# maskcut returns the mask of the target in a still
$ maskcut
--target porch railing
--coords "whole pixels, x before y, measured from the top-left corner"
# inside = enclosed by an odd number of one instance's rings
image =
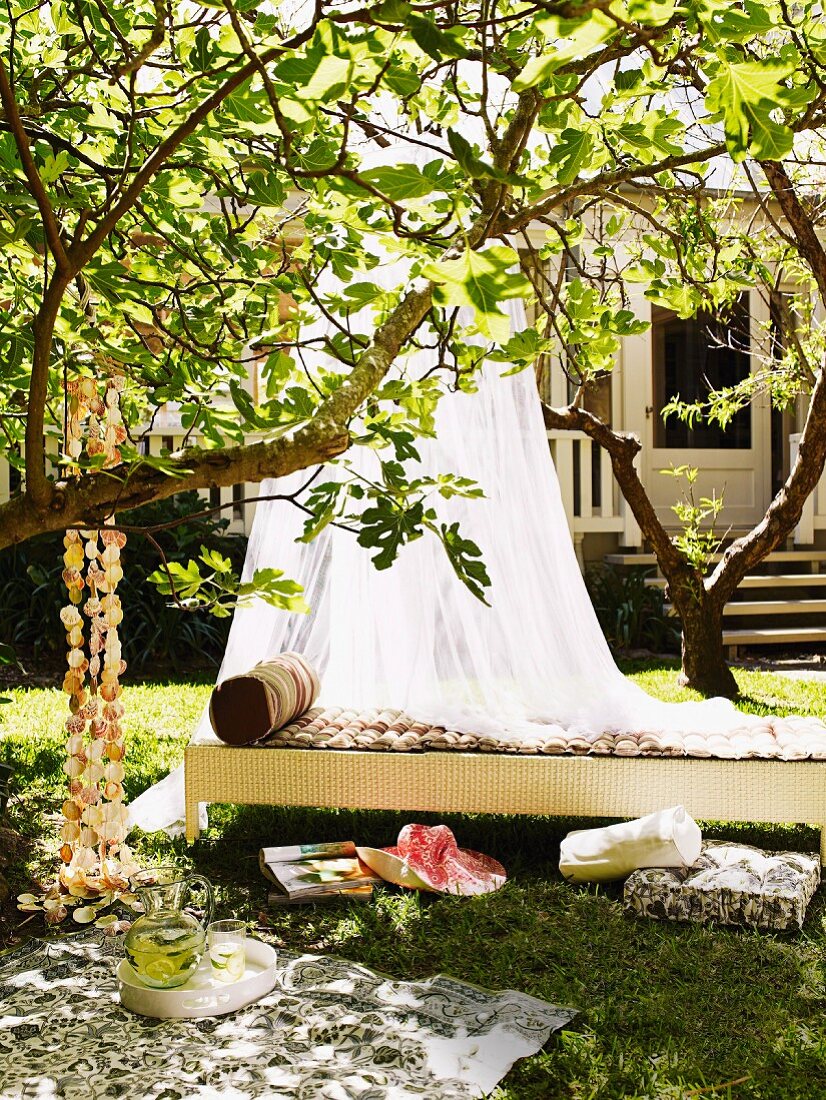
[[[826,530],[826,472],[824,472],[814,490],[807,499],[804,505],[800,520],[794,532],[794,543],[803,546],[811,546],[816,542],[816,531]],[[794,466],[798,455],[801,433],[796,433],[789,436],[790,467]]]
[[[618,534],[622,546],[636,546],[641,544],[640,531],[614,479],[609,454],[582,432],[552,430],[547,433],[557,473],[562,501],[572,535],[578,551],[585,534],[598,532]]]

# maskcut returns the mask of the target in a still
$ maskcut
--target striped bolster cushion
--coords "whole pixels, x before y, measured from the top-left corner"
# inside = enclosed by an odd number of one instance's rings
[[[249,744],[294,721],[312,706],[321,689],[317,672],[302,655],[292,652],[285,652],[269,661],[261,662],[246,674],[228,678],[214,689],[210,701],[209,713],[214,732],[219,739],[231,745]]]

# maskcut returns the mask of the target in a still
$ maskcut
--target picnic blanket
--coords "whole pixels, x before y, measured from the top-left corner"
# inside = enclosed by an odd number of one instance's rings
[[[484,1096],[494,1088],[515,1061],[539,1050],[554,1031],[568,1023],[577,1012],[510,990],[494,993],[441,975],[419,982],[397,982],[340,958],[279,951],[277,987],[259,1002],[229,1016],[165,1022],[132,1015],[120,1006],[115,971],[122,954],[121,942],[94,932],[56,942],[33,941],[0,960],[0,1094],[2,1100],[126,1098],[159,1100],[281,1098],[293,1100],[395,1100],[410,1097],[450,1100]]]

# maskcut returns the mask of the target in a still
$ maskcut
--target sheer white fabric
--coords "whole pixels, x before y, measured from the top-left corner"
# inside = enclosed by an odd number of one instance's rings
[[[485,491],[485,499],[434,499],[441,522],[454,523],[480,547],[492,581],[486,607],[459,582],[439,541],[428,533],[402,549],[392,569],[378,572],[351,532],[329,526],[311,545],[298,542],[305,516],[281,501],[258,507],[244,574],[271,565],[303,583],[313,612],[308,616],[283,613],[261,602],[237,612],[219,679],[245,671],[259,660],[285,650],[302,651],[319,670],[322,684],[321,704],[404,708],[414,716],[465,731],[520,736],[536,725],[580,726],[585,730],[640,728],[640,721],[673,727],[715,726],[742,717],[728,701],[675,706],[659,704],[624,678],[613,661],[589,599],[572,546],[532,372],[500,378],[501,366],[488,364],[476,394],[453,393],[442,398],[437,416],[437,438],[416,443],[422,459],[414,474],[456,473],[473,478]],[[376,477],[376,456],[367,449],[356,447],[349,460],[366,475]],[[289,492],[307,478],[304,473],[281,482],[264,482],[263,494]],[[515,331],[525,326],[522,303],[510,304]]]
[[[436,439],[417,441],[423,474],[454,473],[475,479],[484,490],[485,499],[434,499],[441,523],[454,524],[480,547],[492,582],[486,607],[458,580],[439,541],[429,533],[404,547],[392,568],[379,572],[351,532],[329,526],[310,544],[298,542],[305,516],[286,502],[261,503],[257,508],[244,571],[247,579],[259,568],[276,567],[302,583],[312,610],[309,615],[288,614],[260,601],[236,611],[219,680],[249,670],[255,663],[288,649],[303,653],[320,671],[323,704],[363,708],[382,706],[403,709],[417,718],[464,732],[490,733],[504,740],[561,726],[595,741],[602,731],[740,731],[759,720],[742,715],[727,699],[668,705],[652,698],[622,675],[612,658],[589,599],[573,549],[532,371],[502,377],[502,365],[487,363],[476,394],[450,393],[439,402]],[[131,821],[148,829],[168,826],[184,815],[180,772],[140,797],[132,806]],[[363,474],[376,475],[376,453],[358,446],[347,457]],[[262,495],[292,491],[306,479],[306,471],[283,480],[263,482]],[[428,365],[426,352],[417,352],[394,367],[420,375]],[[526,325],[521,301],[507,304],[514,332]],[[341,466],[324,471],[324,481],[342,476]],[[196,737],[211,735],[205,713]]]

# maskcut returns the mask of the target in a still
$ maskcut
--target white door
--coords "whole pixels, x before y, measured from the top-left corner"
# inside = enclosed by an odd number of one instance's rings
[[[729,385],[760,366],[759,356],[750,353],[766,344],[762,324],[768,320],[768,310],[759,293],[747,293],[725,322],[711,316],[683,321],[671,312],[654,307],[640,295],[633,304],[636,314],[652,321],[646,334],[626,340],[622,356],[623,392],[627,429],[636,432],[643,445],[638,469],[662,523],[669,528],[680,527],[672,506],[683,494],[685,484],[659,471],[686,465],[700,471],[694,489],[696,498],[716,496],[724,501],[715,529],[720,533],[746,530],[761,518],[770,500],[771,476],[771,418],[768,397],[759,398],[743,411],[723,430],[715,425],[687,425],[673,416],[663,422],[662,407],[677,394],[684,401],[702,400],[708,389]]]

